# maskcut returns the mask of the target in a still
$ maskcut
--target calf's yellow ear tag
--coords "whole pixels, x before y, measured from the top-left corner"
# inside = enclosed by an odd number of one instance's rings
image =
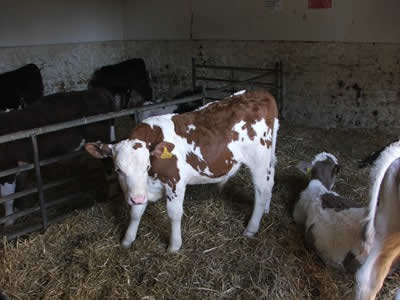
[[[306,171],[306,175],[309,177],[311,177],[311,168],[307,168]]]
[[[171,159],[173,155],[172,153],[168,151],[167,147],[163,147],[163,153],[161,155],[161,159]]]

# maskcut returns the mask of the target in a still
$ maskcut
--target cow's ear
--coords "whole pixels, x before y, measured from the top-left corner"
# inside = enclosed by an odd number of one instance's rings
[[[308,175],[310,174],[312,168],[312,164],[311,162],[301,161],[296,165],[296,168],[302,172],[303,174]]]
[[[95,142],[97,143],[88,143],[84,146],[86,151],[94,157],[98,159],[103,159],[112,156],[112,145],[108,144],[104,144],[100,142]]]
[[[161,159],[170,159],[174,156],[172,153],[172,151],[175,147],[175,145],[171,143],[167,142],[162,142],[158,144],[157,144],[153,151],[152,150],[151,155]]]

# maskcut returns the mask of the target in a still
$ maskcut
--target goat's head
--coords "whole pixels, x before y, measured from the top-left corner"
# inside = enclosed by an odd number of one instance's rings
[[[340,169],[337,158],[333,155],[329,153],[323,152],[318,154],[317,154],[311,162],[302,161],[298,163],[297,167],[300,171],[309,176],[311,180],[314,179],[318,180],[330,191],[333,187],[335,182],[336,176]]]

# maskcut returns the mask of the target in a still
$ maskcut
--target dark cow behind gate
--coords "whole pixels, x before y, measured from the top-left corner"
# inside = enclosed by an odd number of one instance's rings
[[[121,62],[117,64],[104,66],[95,71],[89,83],[89,88],[104,88],[111,92],[114,96],[118,94],[121,98],[121,108],[127,108],[132,91],[135,90],[145,101],[152,100],[152,90],[149,83],[149,79],[144,60],[140,58],[134,58]]]
[[[37,102],[23,110],[12,111],[4,114],[0,114],[0,136],[18,131],[40,127],[52,124],[64,122],[88,116],[109,112],[114,110],[113,98],[109,92],[103,89],[92,89],[87,91],[59,93],[43,97]],[[77,150],[83,146],[85,141],[94,141],[106,139],[111,142],[113,138],[111,134],[110,121],[100,122],[37,136],[40,159],[45,159],[54,156],[63,154]],[[22,163],[29,163],[33,162],[33,149],[30,139],[23,139],[0,144],[0,170],[4,170],[16,167]],[[6,196],[15,192],[16,175],[0,178],[0,196]],[[12,200],[4,203],[7,216],[13,213],[14,206]],[[12,224],[12,222],[7,222],[6,225]]]
[[[0,110],[11,110],[26,106],[31,104],[41,97],[43,96],[43,84],[40,69],[34,64],[28,64],[15,70],[0,74],[0,89],[1,93]]]
[[[255,188],[255,198],[253,212],[244,234],[252,237],[258,230],[263,213],[269,211],[270,202],[274,180],[276,158],[275,151],[279,124],[277,106],[274,98],[267,91],[255,91],[208,104],[192,112],[181,114],[170,114],[151,117],[145,120],[133,129],[130,138],[113,145],[98,143],[87,143],[85,149],[96,158],[113,157],[115,168],[127,202],[131,208],[131,220],[122,243],[123,247],[129,247],[136,238],[139,222],[148,202],[156,201],[166,194],[168,215],[171,222],[171,233],[169,251],[178,251],[182,245],[181,230],[181,222],[186,185],[196,184],[217,183],[222,185],[245,164],[250,170]]]

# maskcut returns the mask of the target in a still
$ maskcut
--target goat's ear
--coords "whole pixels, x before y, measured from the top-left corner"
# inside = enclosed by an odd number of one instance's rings
[[[112,145],[108,144],[104,144],[100,142],[95,142],[97,143],[88,143],[84,146],[86,151],[94,157],[98,159],[102,159],[113,156],[112,155]]]
[[[336,175],[340,172],[341,168],[341,166],[339,165],[335,165],[333,170],[333,174]]]
[[[296,168],[302,172],[302,173],[306,175],[310,174],[312,166],[312,163],[310,162],[300,161],[296,166]]]

